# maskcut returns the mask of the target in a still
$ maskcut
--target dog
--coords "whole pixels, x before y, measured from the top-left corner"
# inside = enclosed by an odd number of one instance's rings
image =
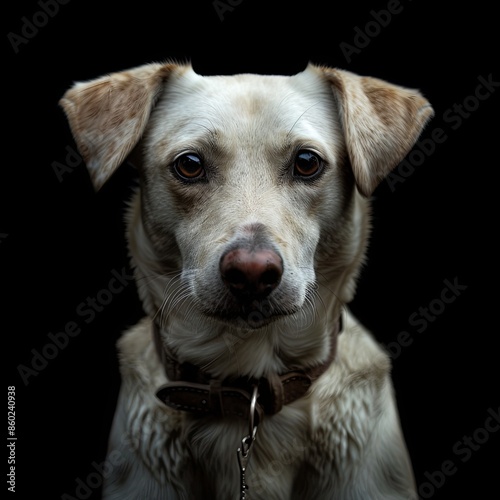
[[[103,495],[106,500],[149,499],[289,499],[417,499],[415,481],[396,406],[388,354],[348,310],[365,257],[370,230],[370,195],[410,150],[434,111],[421,92],[338,69],[309,63],[305,70],[292,76],[244,74],[228,76],[201,76],[187,63],[166,62],[149,64],[71,86],[60,102],[97,191],[127,158],[138,167],[139,185],[128,210],[128,242],[138,290],[146,316],[121,336],[118,345],[122,383],[109,440]]]

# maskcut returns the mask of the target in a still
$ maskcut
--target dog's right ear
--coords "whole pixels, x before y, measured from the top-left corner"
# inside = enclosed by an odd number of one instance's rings
[[[152,109],[163,88],[163,84],[170,74],[183,67],[172,63],[164,64],[149,64],[126,71],[115,73],[87,82],[77,83],[65,93],[60,103],[66,114],[79,151],[88,167],[95,190],[99,189],[126,158],[140,139],[148,121]]]
[[[378,185],[404,157],[415,143],[423,128],[434,113],[430,104],[419,91],[392,84],[376,78],[359,76],[347,71],[323,67],[319,69],[330,83],[339,107],[342,128],[344,133],[348,154],[358,189],[364,196],[369,197]]]

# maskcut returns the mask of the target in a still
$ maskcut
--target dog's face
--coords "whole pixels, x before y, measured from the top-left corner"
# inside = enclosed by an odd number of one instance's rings
[[[256,328],[285,315],[299,311],[313,292],[316,281],[314,262],[319,239],[327,233],[337,235],[340,231],[335,226],[352,192],[352,175],[345,163],[345,148],[339,124],[333,95],[327,83],[305,72],[293,78],[244,75],[234,77],[201,77],[189,71],[169,83],[150,118],[143,145],[142,184],[143,223],[157,255],[165,261],[165,271],[181,270],[180,283],[189,294],[194,309],[210,317]]]
[[[342,71],[312,66],[292,77],[245,75],[213,77],[198,76],[189,66],[150,65],[73,87],[62,101],[80,149],[98,189],[133,149],[139,163],[141,191],[133,204],[129,229],[130,245],[140,280],[138,287],[150,316],[158,315],[171,334],[169,340],[177,352],[188,359],[199,356],[200,346],[212,357],[220,357],[221,339],[230,332],[241,339],[241,332],[259,331],[244,341],[273,359],[272,366],[325,355],[325,338],[343,303],[351,299],[355,280],[364,255],[368,230],[366,198],[412,146],[432,111],[420,93]],[[249,365],[246,373],[257,370]]]

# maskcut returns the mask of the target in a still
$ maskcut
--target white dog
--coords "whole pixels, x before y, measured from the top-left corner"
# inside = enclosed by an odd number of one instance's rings
[[[139,168],[140,186],[130,206],[128,237],[138,288],[147,316],[119,339],[122,385],[110,440],[104,495],[105,499],[305,499],[416,499],[414,479],[395,404],[388,355],[344,307],[353,297],[369,234],[369,197],[381,180],[405,157],[434,111],[419,92],[341,70],[311,65],[295,76],[200,76],[188,65],[167,63],[147,65],[73,86],[60,101],[97,190],[131,153]]]

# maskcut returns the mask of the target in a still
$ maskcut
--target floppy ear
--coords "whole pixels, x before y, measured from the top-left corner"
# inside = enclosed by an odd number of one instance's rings
[[[178,65],[167,63],[146,65],[126,71],[111,74],[89,82],[77,83],[65,93],[60,102],[68,118],[70,126],[78,148],[89,170],[94,187],[97,191],[102,186],[125,159],[139,140],[149,119],[150,113],[162,89],[164,81]]]
[[[400,87],[375,78],[359,76],[347,71],[327,68],[321,68],[331,84],[338,103],[347,150],[358,189],[364,196],[369,197],[378,185],[405,156],[413,146],[426,123],[434,114],[431,104],[416,90]]]

